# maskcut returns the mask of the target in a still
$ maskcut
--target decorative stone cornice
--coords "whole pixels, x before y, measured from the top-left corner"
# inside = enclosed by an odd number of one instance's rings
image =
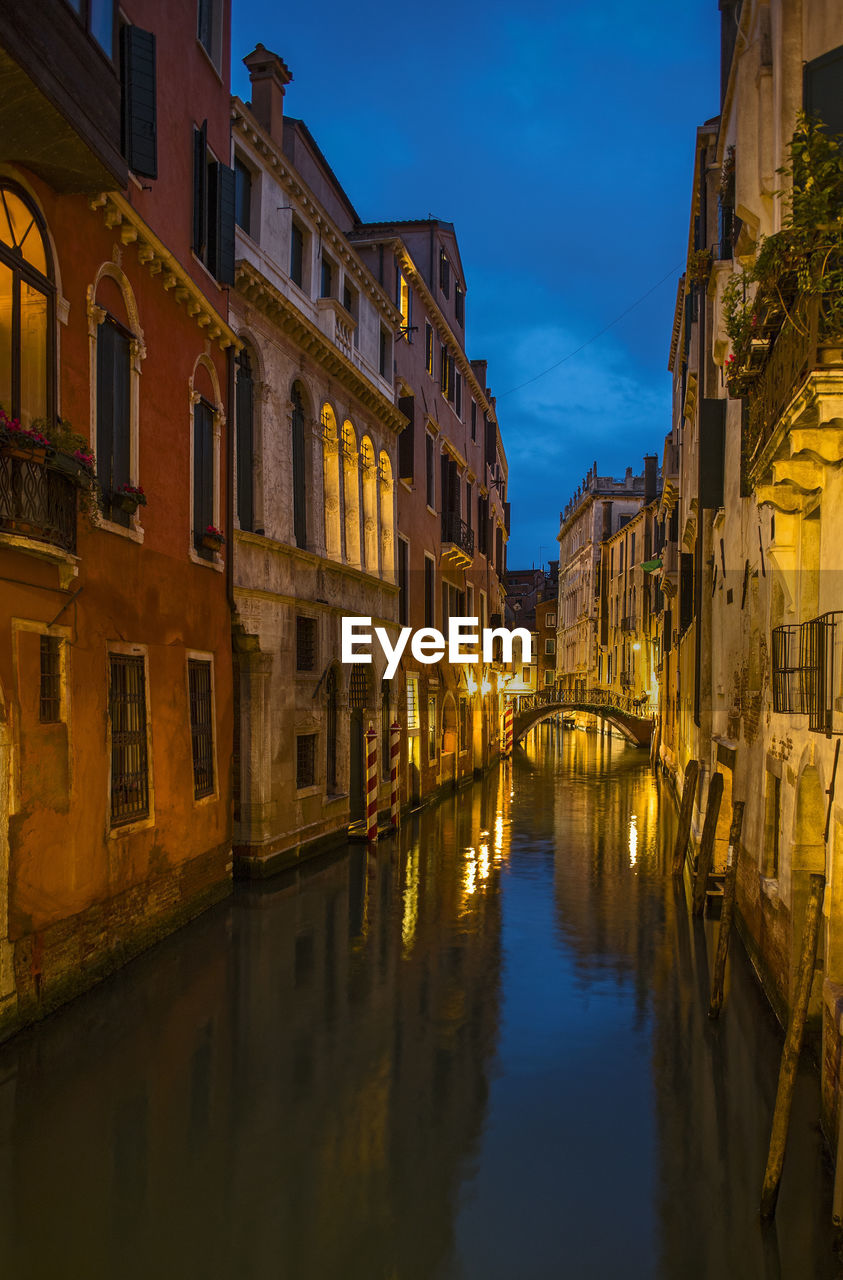
[[[158,277],[164,292],[171,292],[177,303],[182,304],[197,326],[211,342],[218,342],[221,349],[232,347],[239,351],[243,344],[234,332],[211,304],[189,273],[147,225],[142,217],[123,196],[116,192],[106,192],[95,196],[89,203],[93,210],[101,209],[106,226],[119,231],[123,245],[136,244],[139,263],[148,269],[151,276]]]
[[[390,400],[310,321],[298,309],[293,302],[262,276],[249,261],[241,259],[236,262],[235,285],[239,293],[284,333],[290,336],[299,349],[316,361],[324,371],[336,379],[376,416],[381,423],[398,434],[406,424],[406,418]]]
[[[264,161],[267,169],[286,193],[295,199],[300,208],[313,222],[324,243],[329,245],[332,253],[344,264],[345,270],[353,275],[360,289],[369,296],[395,330],[403,323],[401,313],[384,289],[378,284],[347,239],[322,206],[297,178],[288,159],[254,118],[242,100],[234,96],[231,106],[232,127]]]

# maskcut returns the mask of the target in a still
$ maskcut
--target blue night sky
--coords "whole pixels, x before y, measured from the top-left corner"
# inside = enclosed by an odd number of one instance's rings
[[[559,512],[595,458],[601,474],[640,470],[644,452],[660,452],[669,424],[668,353],[676,286],[687,242],[695,128],[717,112],[719,96],[719,17],[716,0],[581,3],[530,1],[388,6],[364,0],[355,5],[285,6],[252,0],[233,0],[233,91],[248,101],[249,80],[240,60],[259,41],[284,58],[294,75],[284,103],[290,114],[304,119],[364,221],[435,216],[454,222],[467,279],[467,350],[471,358],[486,358],[510,467],[512,530],[508,561],[513,568],[556,557]],[[664,283],[609,332],[544,377],[514,391],[594,335],[665,276]]]

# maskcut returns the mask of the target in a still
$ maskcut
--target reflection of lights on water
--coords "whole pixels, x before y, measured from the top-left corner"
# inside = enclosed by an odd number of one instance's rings
[[[637,860],[638,841],[637,820],[637,814],[630,814],[629,839],[629,844],[630,866],[635,867]]]
[[[471,896],[476,890],[476,879],[477,873],[476,854],[474,848],[472,847],[466,851],[468,855],[468,863],[466,868],[464,881],[466,894]]]
[[[494,836],[494,847],[496,853],[501,853],[503,844],[503,818],[502,814],[498,814],[495,819]]]
[[[488,845],[480,845],[478,865],[478,873],[481,880],[487,880],[489,873],[489,852]]]
[[[409,953],[412,948],[416,929],[418,910],[419,867],[412,851],[407,856],[406,883],[403,898],[402,943],[405,954]]]

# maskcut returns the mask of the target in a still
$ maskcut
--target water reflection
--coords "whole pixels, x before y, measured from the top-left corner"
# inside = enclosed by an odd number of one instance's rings
[[[374,853],[361,846],[262,888],[246,890],[39,1027],[0,1049],[0,1257],[17,1277],[302,1277],[383,1280],[640,1276],[689,1277],[833,1276],[828,1184],[816,1131],[817,1083],[807,1071],[800,1082],[776,1228],[762,1234],[756,1209],[781,1042],[739,951],[720,1027],[705,1018],[711,935],[690,922],[665,866],[674,822],[641,755],[610,740],[544,725],[497,774],[429,810]]]

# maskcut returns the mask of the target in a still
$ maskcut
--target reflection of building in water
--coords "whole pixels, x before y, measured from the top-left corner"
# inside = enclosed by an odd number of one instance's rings
[[[89,1275],[118,1274],[126,1257],[137,1257],[139,1275],[158,1269],[150,1250],[166,1241],[170,1274],[259,1274],[430,1277],[446,1262],[451,1246],[457,1187],[481,1130],[487,1089],[486,1066],[496,1039],[500,958],[499,856],[508,857],[509,828],[501,810],[500,840],[495,834],[501,796],[494,778],[448,800],[407,828],[400,850],[383,844],[374,856],[361,846],[329,865],[311,863],[283,887],[245,894],[39,1029],[37,1039],[20,1038],[0,1052],[0,1226],[7,1263],[40,1254],[44,1274],[66,1274],[83,1257]],[[467,892],[468,867],[474,866],[474,892]]]

